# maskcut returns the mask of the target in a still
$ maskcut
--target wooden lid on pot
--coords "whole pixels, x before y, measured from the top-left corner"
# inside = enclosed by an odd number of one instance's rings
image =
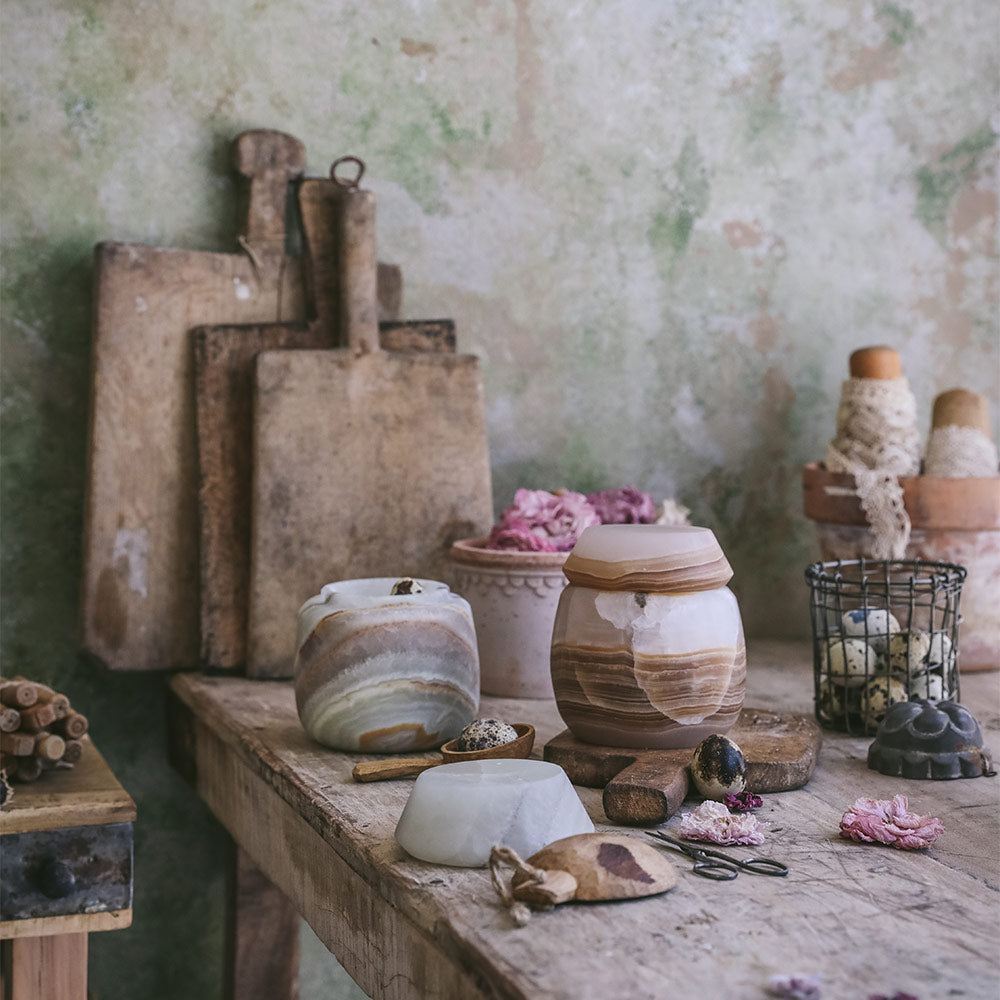
[[[702,527],[683,525],[618,524],[592,526],[583,532],[566,561],[563,571],[572,584],[600,590],[664,593],[686,593],[719,588],[726,585],[733,576],[732,569],[712,531]]]

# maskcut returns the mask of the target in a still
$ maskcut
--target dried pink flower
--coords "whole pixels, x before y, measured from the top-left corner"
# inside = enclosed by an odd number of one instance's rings
[[[521,551],[530,551],[553,552],[557,551],[554,545],[545,537],[535,531],[527,521],[513,519],[504,525],[498,524],[492,530],[487,544],[487,548]]]
[[[636,523],[651,524],[657,519],[657,508],[651,496],[632,486],[626,486],[618,489],[608,489],[587,495],[587,499],[596,511],[602,523],[607,524]]]
[[[736,794],[726,792],[723,798],[723,802],[731,811],[738,812],[745,812],[762,806],[763,802],[762,798],[747,790]]]
[[[771,978],[767,986],[767,996],[789,1000],[820,1000],[821,974],[797,974],[795,975],[778,975]]]
[[[845,838],[863,842],[887,844],[900,849],[922,849],[931,845],[944,831],[943,825],[939,818],[918,815],[908,811],[907,797],[897,794],[891,801],[866,798],[858,798],[852,807],[844,813],[840,823],[841,835]]]
[[[583,494],[565,490],[555,491],[521,489],[516,491],[513,504],[503,511],[486,544],[486,548],[505,548],[526,551],[570,551],[585,528],[602,522]]]
[[[719,844],[748,844],[755,845],[763,843],[766,824],[759,821],[749,813],[733,815],[723,803],[712,800],[705,800],[692,812],[682,813],[679,835],[686,839],[711,842]]]

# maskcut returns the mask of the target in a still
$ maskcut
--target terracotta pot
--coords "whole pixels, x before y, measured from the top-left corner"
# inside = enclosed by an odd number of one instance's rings
[[[960,599],[959,664],[960,671],[995,670],[1000,668],[1000,477],[978,478],[946,478],[921,476],[900,478],[905,505],[913,530],[904,558],[947,562],[964,566],[968,572]],[[823,561],[871,557],[873,536],[854,490],[854,477],[846,473],[832,473],[819,463],[808,463],[803,470],[804,514],[815,522]]]
[[[560,595],[567,582],[562,571],[568,552],[525,552],[486,549],[484,538],[456,540],[450,551],[450,582],[453,589],[467,600],[472,609],[479,651],[481,690],[483,694],[505,697],[536,698],[553,698],[549,653],[556,610]]]

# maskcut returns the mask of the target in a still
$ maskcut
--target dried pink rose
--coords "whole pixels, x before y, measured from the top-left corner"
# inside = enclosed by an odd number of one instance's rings
[[[526,551],[570,551],[585,528],[600,523],[600,519],[583,494],[565,490],[552,491],[521,489],[516,490],[513,504],[503,511],[486,544],[486,548],[505,548]]]
[[[723,803],[713,800],[705,800],[692,812],[682,813],[679,835],[686,839],[711,842],[719,844],[747,844],[756,845],[764,842],[764,834],[767,824],[759,821],[750,813],[733,815]]]
[[[944,831],[942,822],[937,818],[909,812],[907,798],[902,795],[895,795],[891,801],[866,798],[858,798],[850,809],[844,813],[840,823],[841,835],[845,838],[863,842],[887,844],[900,849],[922,849],[931,845]]]
[[[557,551],[554,545],[546,538],[534,531],[528,522],[521,520],[511,520],[506,525],[497,524],[492,530],[488,540],[487,548],[521,551],[530,551],[553,552]]]
[[[722,801],[731,811],[738,812],[744,812],[761,807],[763,805],[763,801],[761,797],[747,790],[739,793],[725,793]]]
[[[657,515],[657,508],[651,496],[630,485],[616,489],[610,489],[588,494],[586,498],[596,511],[602,524],[639,523],[646,524],[655,522]]]
[[[818,1000],[821,995],[821,974],[776,975],[771,978],[767,986],[767,996],[789,1000]]]

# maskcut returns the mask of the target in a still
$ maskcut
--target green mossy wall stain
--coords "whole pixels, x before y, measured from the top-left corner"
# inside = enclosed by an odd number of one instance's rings
[[[948,214],[954,198],[979,167],[983,155],[995,147],[997,135],[987,123],[964,138],[939,157],[935,163],[921,166],[916,173],[917,191],[917,217],[942,245],[947,242],[948,228]]]
[[[710,188],[707,168],[701,155],[695,137],[689,136],[685,141],[679,154],[673,165],[672,173],[665,182],[667,193],[662,206],[654,213],[646,236],[654,249],[669,251],[673,258],[681,256],[688,247],[695,222],[708,206]]]
[[[917,36],[919,30],[915,16],[910,10],[895,4],[886,2],[877,4],[875,10],[876,18],[882,25],[886,31],[887,41],[893,46],[898,48],[903,46],[909,40]]]

